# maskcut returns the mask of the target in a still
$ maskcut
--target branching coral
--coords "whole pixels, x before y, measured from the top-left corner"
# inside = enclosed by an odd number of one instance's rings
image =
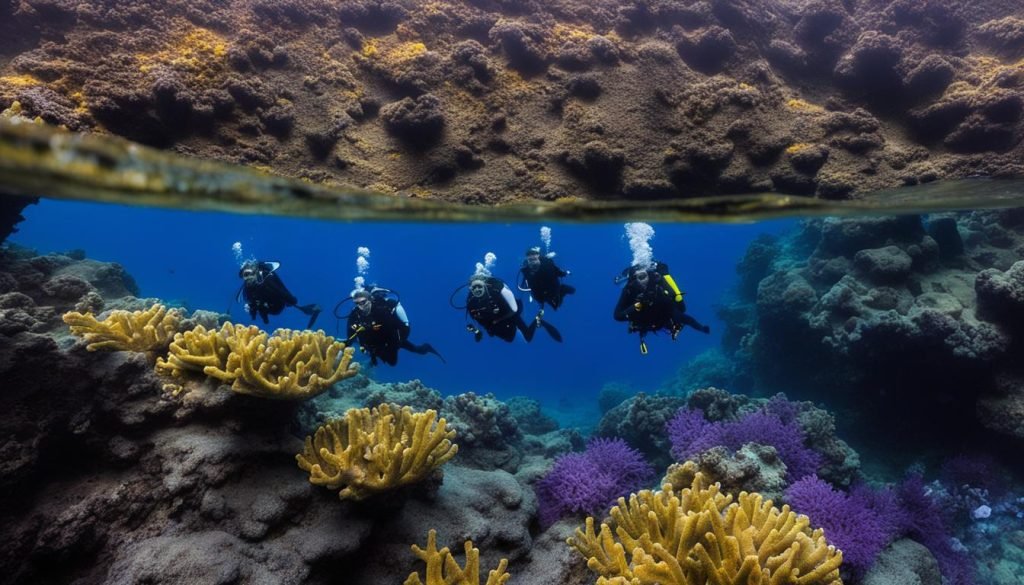
[[[558,458],[552,468],[536,483],[535,490],[538,498],[540,519],[543,526],[549,526],[562,517],[575,512],[596,514],[607,509],[618,497],[640,489],[653,475],[653,470],[638,451],[632,449],[621,439],[597,439],[592,439],[583,453],[569,453]]]
[[[88,351],[107,350],[115,350],[145,352],[162,349],[167,346],[175,335],[180,324],[181,316],[177,310],[168,310],[164,305],[156,304],[146,310],[130,312],[117,310],[101,321],[96,319],[92,313],[67,312],[61,317],[70,327],[72,333],[85,339]]]
[[[645,490],[630,496],[628,503],[623,497],[611,511],[612,523],[601,523],[600,533],[595,533],[593,517],[587,518],[585,530],[578,530],[567,542],[588,559],[588,567],[599,574],[598,585],[654,585],[757,584],[842,585],[839,570],[843,554],[827,544],[821,529],[811,531],[807,517],[798,515],[785,506],[780,510],[757,494],[740,493],[736,502],[719,491],[717,484],[706,488],[703,475],[698,473],[690,487],[677,494],[669,484],[657,492]]]
[[[224,324],[219,331],[209,331],[200,326],[191,331],[176,335],[170,347],[167,360],[158,359],[157,370],[177,378],[188,372],[201,372],[226,384],[230,384],[233,391],[262,397],[286,399],[304,399],[316,396],[338,381],[353,376],[359,369],[352,362],[353,349],[319,331],[315,332],[281,329],[270,335],[254,326]]]
[[[447,547],[438,550],[436,546],[436,531],[432,529],[428,535],[427,549],[422,549],[417,545],[412,545],[413,552],[427,565],[425,573],[426,585],[480,585],[479,566],[479,549],[474,548],[471,541],[465,541],[466,562],[464,567],[460,567]],[[508,580],[510,576],[506,571],[508,560],[503,558],[496,569],[490,571],[485,585],[504,585]],[[418,573],[411,573],[403,585],[424,585],[420,578]]]
[[[350,409],[342,419],[332,421],[318,428],[314,436],[306,438],[304,452],[295,456],[300,468],[310,473],[310,483],[340,490],[339,498],[358,500],[423,480],[456,454],[458,446],[452,443],[456,433],[447,429],[445,418],[437,419],[437,412],[432,410],[414,414],[408,406],[397,411],[386,403],[372,409]]]

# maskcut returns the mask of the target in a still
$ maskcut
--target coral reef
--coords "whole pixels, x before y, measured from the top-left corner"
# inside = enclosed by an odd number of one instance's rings
[[[716,485],[706,486],[702,474],[696,474],[691,487],[677,494],[669,484],[659,492],[643,491],[620,501],[611,511],[612,524],[602,523],[599,532],[595,532],[593,517],[587,518],[585,530],[578,530],[568,543],[588,559],[589,568],[600,575],[602,583],[660,583],[682,585],[690,583],[791,581],[812,584],[842,584],[838,572],[844,556],[827,543],[821,529],[811,530],[806,516],[799,516],[785,507],[780,510],[757,494],[740,493],[735,500],[720,493]]]
[[[570,453],[557,458],[549,471],[535,483],[535,489],[539,505],[539,516],[541,524],[546,527],[563,517],[573,513],[598,515],[613,504],[618,498],[640,490],[654,476],[654,471],[644,460],[638,451],[630,449],[622,439],[592,439],[583,453]]]
[[[426,550],[414,544],[411,548],[414,554],[426,563],[426,582],[421,580],[418,573],[411,574],[405,581],[405,585],[480,585],[479,549],[473,547],[472,542],[467,540],[464,545],[465,551],[465,564],[461,568],[447,547],[438,550],[436,544],[436,531],[432,529],[428,534],[428,540]],[[506,571],[508,559],[501,559],[497,568],[488,572],[486,585],[505,585],[510,577]]]
[[[863,487],[848,494],[836,490],[815,476],[808,476],[794,483],[786,490],[785,501],[798,513],[807,515],[814,524],[823,528],[831,543],[843,552],[843,570],[858,579],[872,566],[880,552],[893,541],[898,529],[905,521],[892,493],[887,491],[874,493]]]
[[[782,389],[796,397],[821,396],[821,388],[829,387],[828,407],[843,413],[844,432],[858,434],[869,443],[880,442],[890,429],[931,442],[944,440],[938,430],[949,424],[962,430],[958,437],[981,435],[980,427],[1018,437],[1022,412],[1021,373],[1011,357],[1019,351],[1024,332],[1020,308],[1024,222],[1018,210],[1002,210],[940,215],[811,220],[773,243],[757,242],[739,269],[751,272],[741,278],[757,282],[756,294],[750,295],[752,284],[744,285],[748,293],[721,312],[728,324],[721,349],[751,376],[735,378],[741,391],[772,392]],[[877,408],[857,408],[869,399]],[[870,438],[858,430],[873,428]],[[975,421],[965,414],[977,412]]]
[[[190,372],[199,372],[230,386],[234,392],[268,398],[294,400],[311,398],[325,391],[337,382],[355,375],[358,371],[358,363],[353,364],[353,349],[320,331],[316,332],[280,329],[269,335],[256,327],[226,323],[218,330],[207,331],[202,325],[191,331],[175,334],[167,359],[158,359],[156,369],[178,380]],[[180,385],[174,392],[180,392]]]
[[[460,455],[445,465],[444,482],[414,485],[381,514],[373,502],[342,500],[306,480],[296,469],[295,455],[304,448],[297,430],[312,419],[313,404],[367,400],[394,387],[396,395],[438,404],[441,397],[416,381],[381,386],[360,375],[345,379],[312,401],[281,403],[225,391],[211,384],[186,382],[190,391],[171,401],[161,391],[161,380],[147,355],[133,352],[90,352],[70,334],[59,316],[80,304],[132,311],[150,308],[156,300],[128,297],[135,284],[120,266],[86,259],[82,250],[41,256],[13,246],[0,249],[0,374],[5,390],[0,396],[0,449],[4,453],[0,473],[0,535],[6,545],[0,553],[0,571],[11,584],[91,582],[172,584],[248,580],[270,583],[330,583],[342,576],[353,585],[400,583],[418,566],[408,547],[433,529],[453,540],[437,544],[459,549],[469,538],[487,559],[509,558],[509,571],[517,576],[575,572],[561,532],[537,535],[542,549],[533,549],[537,508],[529,471],[547,466],[554,455],[572,447],[568,432],[526,436],[523,476],[497,469],[483,470],[459,466]],[[200,311],[182,320],[182,328],[216,330],[219,315]]]
[[[71,332],[85,340],[88,351],[110,350],[146,352],[162,351],[166,348],[177,333],[182,316],[178,310],[168,310],[165,306],[157,304],[144,311],[111,311],[103,320],[97,320],[92,313],[69,312],[62,315],[62,320],[69,325]]]
[[[602,418],[594,435],[601,437],[616,437],[624,439],[630,446],[638,450],[658,468],[671,463],[668,457],[669,444],[665,436],[665,425],[678,409],[685,404],[685,399],[673,396],[651,396],[641,392],[608,411]]]
[[[858,476],[860,465],[858,454],[836,435],[834,416],[809,402],[794,402],[779,394],[769,399],[752,399],[744,395],[735,395],[716,388],[703,388],[690,394],[687,408],[680,409],[666,424],[666,433],[672,445],[673,456],[678,460],[693,459],[717,481],[739,490],[753,491],[754,486],[766,493],[774,495],[775,475],[780,472],[787,484],[808,475],[817,474],[836,485],[847,486]],[[750,445],[759,445],[770,448],[749,450]],[[711,452],[716,447],[725,447],[722,451]],[[749,448],[745,454],[739,454],[745,447]]]
[[[845,199],[869,190],[957,177],[1020,175],[1024,112],[1020,58],[1024,51],[1023,16],[1013,2],[982,0],[971,11],[945,1],[866,0],[862,2],[748,0],[736,2],[580,0],[464,2],[456,0],[356,0],[336,5],[319,0],[297,2],[184,0],[83,6],[70,0],[0,3],[0,110],[18,100],[28,116],[73,129],[111,133],[198,156],[265,166],[284,175],[412,195],[481,204],[572,196],[645,200],[764,191]]]
[[[396,410],[385,403],[373,409],[353,409],[347,412],[345,417],[319,428],[313,437],[306,437],[304,452],[295,456],[300,468],[310,473],[310,482],[333,490],[340,489],[339,498],[359,500],[424,480],[458,453],[458,446],[452,443],[456,435],[455,431],[447,429],[445,418],[437,419],[437,412],[413,413],[409,406]]]

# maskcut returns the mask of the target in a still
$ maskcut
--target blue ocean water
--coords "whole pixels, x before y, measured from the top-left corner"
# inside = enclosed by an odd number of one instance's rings
[[[486,337],[478,344],[466,330],[466,313],[448,305],[453,290],[464,284],[488,251],[498,256],[492,273],[514,287],[525,250],[541,243],[540,224],[337,222],[44,200],[24,212],[26,218],[10,241],[45,253],[84,249],[90,259],[121,263],[136,280],[143,295],[185,304],[188,308],[230,312],[233,322],[254,323],[234,299],[241,283],[232,244],[241,242],[243,256],[281,262],[278,274],[301,304],[318,303],[325,309],[316,325],[332,335],[341,334],[331,310],[352,291],[359,246],[371,250],[366,280],[398,291],[412,323],[411,341],[432,343],[448,361],[401,351],[397,367],[377,366],[371,376],[380,381],[404,381],[416,378],[443,393],[492,392],[501,397],[525,394],[549,406],[593,403],[604,383],[620,382],[637,391],[655,392],[693,356],[719,344],[722,327],[714,308],[728,298],[736,281],[735,267],[751,241],[761,233],[779,233],[795,225],[795,219],[745,224],[654,224],[653,257],[667,263],[685,295],[689,314],[712,327],[710,336],[686,328],[674,343],[665,334],[648,336],[649,354],[641,355],[637,336],[628,334],[625,323],[613,321],[612,314],[620,289],[612,280],[632,260],[623,224],[550,224],[555,262],[572,273],[564,280],[578,289],[558,311],[547,310],[545,318],[562,332],[564,343],[556,343],[540,330],[529,345],[519,335],[514,343]],[[305,328],[308,317],[290,307],[264,328]],[[527,301],[523,314],[528,322],[539,306]],[[455,305],[465,305],[465,288],[455,296]],[[352,308],[348,302],[341,309],[344,315]],[[528,293],[519,293],[520,300],[528,301]]]

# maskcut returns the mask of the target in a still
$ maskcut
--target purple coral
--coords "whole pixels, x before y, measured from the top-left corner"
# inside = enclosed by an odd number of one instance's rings
[[[966,486],[972,488],[979,488],[987,491],[989,496],[993,498],[998,498],[1006,494],[1009,488],[1005,469],[990,455],[986,453],[960,454],[947,460],[941,465],[940,476],[945,485],[954,492],[962,490]]]
[[[641,489],[654,473],[653,469],[638,451],[631,449],[622,439],[592,439],[583,453],[571,453],[559,457],[552,468],[534,487],[538,498],[540,522],[545,527],[551,525],[563,516],[574,513],[603,516],[617,498]]]
[[[888,490],[876,491],[866,487],[859,487],[847,494],[833,489],[829,484],[815,476],[808,476],[792,484],[786,492],[786,499],[794,511],[809,517],[813,527],[823,527],[827,541],[843,551],[843,567],[856,578],[862,576],[871,566],[882,549],[892,541],[899,527],[893,518],[900,518],[894,495]]]
[[[950,530],[944,518],[944,510],[926,487],[922,475],[910,474],[896,489],[897,498],[905,513],[902,531],[908,536],[928,548],[937,560],[945,581],[950,585],[973,585],[975,581],[975,571],[972,560],[961,550],[954,545]]]
[[[705,420],[700,410],[681,409],[667,424],[666,428],[672,444],[672,454],[680,460],[687,459],[712,447],[721,445],[735,451],[747,443],[757,443],[774,447],[787,468],[787,476],[792,480],[815,474],[823,462],[823,456],[804,445],[802,429],[794,418],[786,423],[777,415],[761,410],[747,414],[735,421],[713,423]]]
[[[686,460],[706,449],[714,446],[718,443],[712,442],[717,436],[717,424],[706,420],[702,410],[682,408],[676,414],[666,425],[666,430],[672,446],[671,452],[673,456],[679,460]]]

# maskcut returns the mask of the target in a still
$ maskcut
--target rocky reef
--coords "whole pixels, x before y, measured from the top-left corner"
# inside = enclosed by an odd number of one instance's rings
[[[1024,14],[1016,1],[982,0],[968,4],[952,0],[593,0],[354,0],[350,1],[194,0],[82,3],[70,0],[0,1],[0,110],[16,104],[27,115],[72,129],[109,133],[191,155],[246,164],[317,182],[350,184],[387,192],[481,204],[520,200],[574,197],[646,200],[761,191],[847,199],[869,190],[974,175],[1021,176],[1024,129]]]
[[[177,397],[165,393],[167,377],[158,376],[153,353],[130,351],[88,351],[86,342],[71,336],[60,314],[73,310],[93,312],[148,307],[153,300],[139,299],[136,284],[120,266],[87,260],[81,251],[40,256],[26,249],[0,248],[0,374],[5,390],[0,400],[3,465],[0,474],[0,526],[6,546],[0,558],[5,583],[73,582],[138,583],[228,582],[329,583],[343,570],[349,583],[399,582],[419,567],[409,545],[424,541],[432,528],[452,550],[470,538],[489,566],[506,557],[514,571],[540,570],[559,559],[559,572],[572,569],[564,549],[548,546],[548,552],[533,551],[537,506],[531,484],[556,454],[582,447],[582,438],[539,415],[538,404],[521,398],[511,407],[489,395],[464,394],[446,399],[418,382],[380,386],[361,375],[349,378],[312,402],[279,402],[235,392],[215,381],[187,381]],[[337,407],[401,403],[422,410],[439,408],[462,439],[458,463],[445,465],[443,479],[362,502],[339,501],[338,492],[315,486],[295,462],[305,435],[331,414]],[[216,327],[219,315],[200,311],[181,320],[184,327]],[[534,418],[520,429],[514,412]]]
[[[894,490],[865,488],[858,455],[839,437],[834,415],[809,402],[755,398],[706,387],[684,397],[637,394],[609,409],[598,431],[611,438],[586,438],[546,417],[536,401],[471,392],[447,397],[417,381],[382,384],[361,373],[341,379],[316,397],[301,401],[274,400],[244,392],[211,374],[170,378],[155,365],[168,344],[168,331],[157,331],[160,344],[118,345],[74,338],[60,315],[74,311],[102,316],[112,310],[139,310],[170,327],[213,331],[223,316],[208,312],[174,315],[145,298],[121,266],[89,260],[81,250],[41,256],[22,248],[0,247],[0,412],[0,453],[0,533],[7,545],[0,554],[5,584],[77,582],[178,584],[188,582],[334,583],[342,573],[347,584],[396,583],[442,557],[469,542],[464,566],[499,567],[519,583],[593,584],[586,559],[600,555],[594,530],[608,509],[614,523],[657,492],[668,498],[687,486],[717,502],[733,496],[779,518],[792,513],[761,498],[798,499],[797,484],[819,505],[789,527],[823,545],[836,543],[814,523],[840,522],[852,546],[862,546],[856,526],[874,526],[879,537],[857,565],[838,567],[845,582],[886,583],[900,578],[939,585],[941,575],[959,585],[956,570],[974,571],[963,551],[952,548],[949,527],[938,517],[984,519],[960,530],[978,550],[998,551],[1006,557],[990,571],[1000,585],[1017,576],[1020,531],[1012,529],[1023,501],[992,457],[951,459],[932,485],[913,475]],[[985,272],[996,314],[1014,301],[1012,267]],[[386,462],[416,456],[418,442],[437,459],[418,458],[410,474],[383,471]],[[337,424],[304,445],[302,440],[325,422],[345,420],[362,431],[348,434]],[[373,491],[337,490],[371,467]],[[692,458],[669,467],[661,492],[647,491],[665,471],[668,453]],[[803,466],[793,455],[805,452],[814,466],[800,483]],[[639,555],[629,570],[654,570]],[[391,433],[387,416],[401,416],[401,428]],[[977,246],[968,236],[962,253],[970,255]],[[821,568],[833,583],[836,563]],[[576,551],[565,543],[575,529]],[[617,569],[604,566],[592,569],[601,575]],[[986,226],[983,215],[963,216]],[[425,541],[441,547],[409,548]]]
[[[918,216],[808,220],[794,233],[778,239],[764,238],[752,244],[737,269],[740,274],[735,300],[720,309],[727,326],[721,355],[704,358],[736,360],[731,388],[762,391],[783,390],[795,396],[820,396],[827,388],[826,403],[842,412],[841,423],[846,430],[867,429],[880,441],[890,440],[895,432],[908,441],[987,440],[997,449],[1002,442],[989,433],[1023,439],[1024,413],[1022,374],[1017,361],[1024,335],[1021,313],[1024,285],[1024,214],[1016,210]],[[956,433],[944,433],[943,428],[956,428]],[[679,384],[693,383],[684,377]]]

